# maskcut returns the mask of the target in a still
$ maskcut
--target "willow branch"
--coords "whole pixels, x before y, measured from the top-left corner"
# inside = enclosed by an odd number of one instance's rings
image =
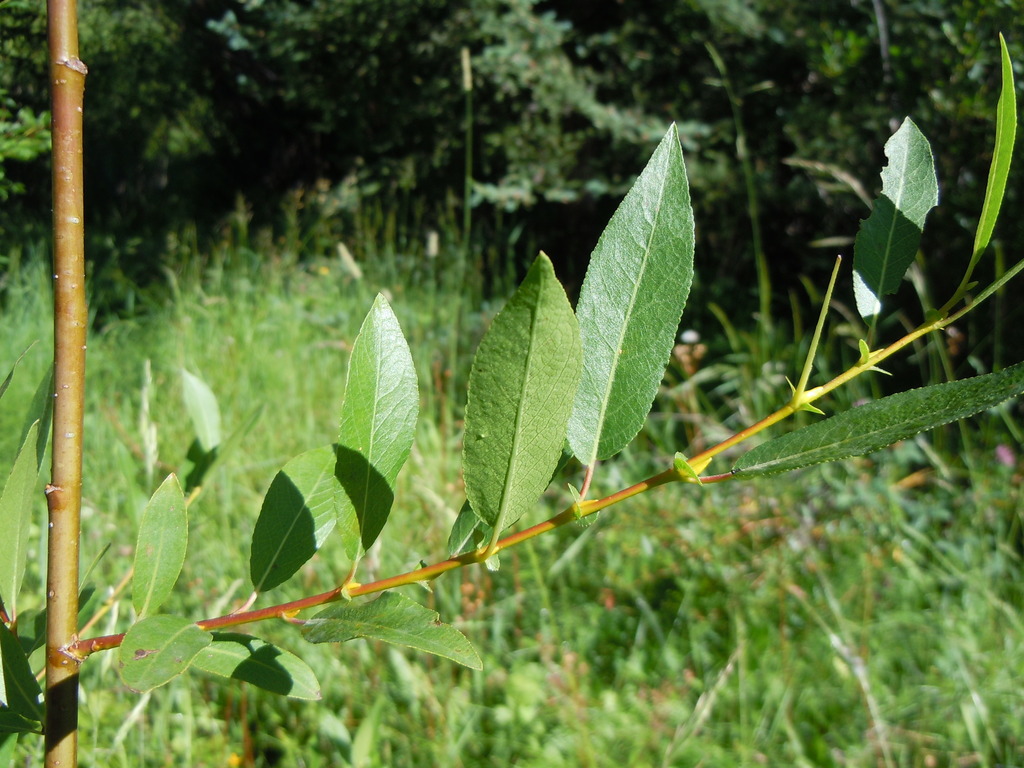
[[[294,601],[259,609],[241,611],[197,622],[197,626],[205,630],[222,629],[276,618],[292,621],[300,611],[336,601],[381,592],[386,590],[430,581],[447,572],[484,561],[495,554],[657,487],[675,482],[695,483],[693,479],[673,467],[601,499],[578,502],[545,521],[506,536],[483,548],[371,583],[362,584],[349,580],[344,584],[326,592]],[[990,294],[986,292],[979,300],[951,315],[928,322],[886,347],[873,352],[846,371],[825,384],[802,393],[769,416],[689,459],[690,466],[705,468],[715,456],[796,413],[804,405],[810,403],[873,368],[922,336],[942,329],[976,306]],[[121,633],[78,641],[66,650],[81,661],[93,653],[120,647],[125,635]],[[718,483],[736,479],[734,474],[727,472],[699,477],[700,484]],[[1024,262],[1014,269],[1024,270]]]

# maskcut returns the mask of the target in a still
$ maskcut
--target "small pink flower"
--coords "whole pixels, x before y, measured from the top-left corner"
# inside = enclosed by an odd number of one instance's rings
[[[1016,462],[1016,457],[1012,449],[1008,446],[1004,444],[998,444],[995,449],[996,460],[1003,465],[1009,467],[1015,466]]]

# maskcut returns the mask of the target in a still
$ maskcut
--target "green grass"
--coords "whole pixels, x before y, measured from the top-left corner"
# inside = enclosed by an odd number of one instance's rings
[[[116,653],[95,655],[83,668],[81,753],[84,766],[244,765],[277,766],[755,766],[1024,765],[1024,645],[1021,462],[1010,468],[993,460],[994,445],[1013,442],[996,416],[973,421],[969,471],[950,451],[929,457],[918,440],[872,457],[757,484],[662,488],[605,513],[593,527],[560,530],[502,555],[500,572],[471,568],[440,578],[431,591],[409,592],[467,633],[486,664],[478,674],[439,659],[362,641],[327,647],[306,645],[292,626],[269,623],[248,629],[299,654],[318,672],[324,702],[296,702],[194,673],[140,698],[120,685]],[[355,254],[365,273],[357,280],[330,247],[300,264],[301,243],[260,243],[237,227],[208,259],[197,259],[175,280],[172,300],[100,328],[90,342],[83,567],[105,552],[88,579],[96,590],[84,617],[113,599],[91,635],[125,630],[131,620],[128,596],[109,592],[129,568],[140,511],[163,475],[182,466],[193,435],[181,401],[180,367],[201,375],[218,396],[227,433],[264,406],[256,425],[221,463],[190,510],[190,552],[170,610],[198,619],[230,610],[247,597],[248,537],[269,481],[290,456],[334,439],[350,344],[376,289],[386,286],[419,370],[423,409],[413,456],[400,478],[398,502],[371,568],[381,577],[444,557],[447,533],[461,502],[459,402],[472,350],[491,314],[475,289],[455,303],[443,256],[428,262],[411,237],[402,248],[394,230],[367,225]],[[799,359],[782,341],[743,331],[741,317],[731,339],[711,350],[699,377],[673,370],[648,428],[620,459],[603,467],[595,483],[608,492],[640,479],[694,440],[711,440],[789,390],[782,375],[798,370]],[[0,408],[0,462],[7,467],[20,431],[20,411],[47,366],[49,332],[45,272],[25,265],[6,283],[0,362],[6,367],[36,338]],[[328,589],[344,576],[349,563],[330,547],[261,604]],[[139,424],[145,360],[151,361],[150,412],[158,431],[158,462],[147,473]],[[829,340],[826,355],[851,354],[841,334]],[[39,503],[38,547],[29,559],[40,562],[44,511]],[[568,502],[558,488],[549,493],[552,510]],[[453,329],[460,328],[456,360],[449,359]],[[702,416],[676,418],[695,402]],[[29,587],[39,591],[35,565]],[[1019,421],[1019,405],[1004,416]]]

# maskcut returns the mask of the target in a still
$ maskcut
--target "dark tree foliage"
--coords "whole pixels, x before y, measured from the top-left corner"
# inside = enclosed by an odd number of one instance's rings
[[[801,273],[821,281],[837,249],[844,251],[879,184],[880,147],[905,115],[911,115],[933,143],[940,171],[942,205],[925,245],[935,261],[966,253],[984,189],[992,137],[991,116],[999,85],[997,32],[1007,33],[1015,60],[1021,61],[1018,0],[804,3],[781,0],[587,0],[138,0],[82,0],[82,49],[90,69],[86,109],[88,201],[95,260],[129,269],[130,280],[142,280],[164,251],[165,234],[195,221],[206,232],[243,198],[255,207],[257,220],[271,222],[282,198],[296,188],[331,190],[335,201],[417,199],[439,208],[462,193],[465,131],[459,49],[467,46],[473,57],[474,206],[482,234],[497,216],[508,232],[524,228],[554,259],[570,284],[606,218],[669,121],[678,122],[701,224],[698,246],[705,284],[740,309],[752,306],[752,238],[746,179],[737,160],[737,116],[760,209],[764,248],[776,285],[789,289]],[[41,2],[10,0],[0,6],[0,85],[14,105],[40,113],[47,109]],[[37,180],[6,205],[21,221],[44,220],[49,206],[39,167],[23,161],[5,166],[14,182]],[[1024,241],[1019,218],[1000,225],[1004,241]],[[1022,174],[1014,174],[1005,205],[1022,204]]]
[[[837,244],[832,238],[851,238],[867,210],[851,182],[859,183],[870,197],[879,189],[880,146],[908,113],[933,141],[943,184],[943,204],[952,210],[977,211],[983,195],[992,138],[992,111],[999,85],[997,32],[1013,33],[1020,4],[1012,2],[813,3],[664,0],[641,4],[550,0],[540,6],[573,24],[572,49],[581,53],[576,63],[601,74],[601,100],[642,105],[646,111],[679,121],[692,143],[687,159],[701,212],[703,253],[713,253],[720,270],[715,280],[728,279],[750,256],[750,227],[743,219],[743,182],[736,159],[736,132],[720,76],[704,46],[713,43],[726,64],[757,175],[766,246],[773,268],[782,273],[810,270],[819,276],[829,268]],[[974,224],[937,212],[952,228],[934,227],[927,247],[934,256],[961,255],[970,248]],[[1003,227],[1006,240],[1021,242],[1020,223]],[[1021,181],[1014,178],[1009,200],[1021,200]],[[828,239],[831,247],[824,251],[810,244]]]

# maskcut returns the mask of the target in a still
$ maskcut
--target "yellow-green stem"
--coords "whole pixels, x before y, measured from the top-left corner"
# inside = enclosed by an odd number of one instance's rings
[[[813,368],[813,364],[820,338],[827,316],[833,291],[841,263],[841,256],[837,256],[834,267],[815,329],[810,344],[807,357],[800,378],[793,395],[793,404],[798,407],[803,403],[803,398],[810,375]]]
[[[77,764],[78,692],[78,661],[65,650],[77,640],[79,556],[87,308],[85,296],[82,125],[86,65],[78,57],[77,10],[75,0],[48,0],[49,69],[52,98],[52,136],[54,327],[54,401],[51,481],[46,490],[48,513],[46,665],[45,766],[71,768]]]
[[[887,347],[870,354],[864,359],[827,383],[802,393],[800,405],[795,405],[793,400],[775,412],[731,437],[689,459],[691,465],[704,466],[714,457],[795,413],[801,405],[809,404],[860,375],[869,371],[883,361],[922,336],[945,327],[976,306],[977,302],[952,315],[924,324]]]

